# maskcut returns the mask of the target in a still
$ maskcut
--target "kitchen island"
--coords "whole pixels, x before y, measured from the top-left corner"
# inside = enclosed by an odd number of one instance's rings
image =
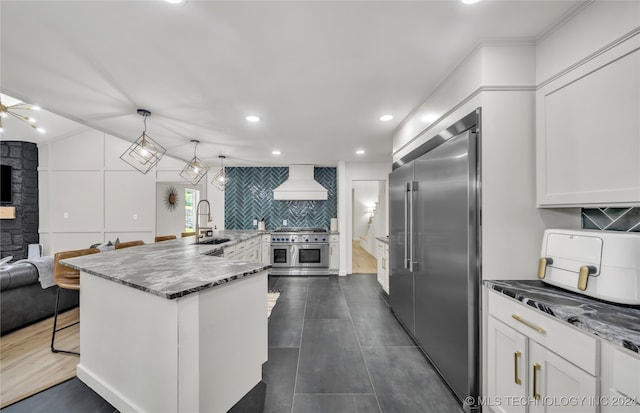
[[[256,262],[230,260],[210,255],[220,249],[260,235],[256,232],[227,231],[217,236],[231,239],[226,243],[218,245],[196,244],[194,237],[129,248],[65,260],[63,264],[81,270],[80,315],[80,362],[77,369],[77,376],[121,412],[225,412],[261,380],[261,366],[267,359],[267,265]]]

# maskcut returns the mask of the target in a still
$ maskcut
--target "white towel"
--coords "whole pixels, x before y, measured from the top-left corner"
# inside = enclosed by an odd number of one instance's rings
[[[54,262],[53,257],[49,256],[35,258],[18,260],[13,264],[22,263],[28,263],[32,265],[37,268],[38,274],[38,278],[40,282],[43,289],[45,289],[56,285],[53,276]]]

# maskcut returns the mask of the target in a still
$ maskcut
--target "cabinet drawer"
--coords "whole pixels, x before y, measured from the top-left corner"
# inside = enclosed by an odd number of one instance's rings
[[[640,359],[628,354],[621,349],[613,349],[611,357],[611,397],[621,397],[633,399],[635,403],[640,403]],[[637,405],[638,411],[640,411],[640,405]],[[610,389],[604,389],[603,392],[604,393]]]
[[[236,253],[239,253],[243,251],[247,248],[247,244],[246,241],[244,241],[239,243],[235,245],[236,251]]]
[[[335,234],[329,236],[329,242],[331,243],[335,243],[339,242],[339,235]]]
[[[231,246],[228,246],[224,247],[224,257],[227,258],[233,258],[235,255],[235,245]]]
[[[246,247],[249,248],[254,246],[258,244],[260,240],[260,238],[258,237],[253,237],[246,241],[245,242]]]
[[[271,239],[271,235],[269,234],[265,234],[261,235],[261,242],[264,243],[270,243]]]
[[[555,320],[549,316],[537,310],[531,309],[522,304],[496,292],[490,291],[488,307],[489,313],[506,324],[527,336],[596,377],[599,373],[599,339],[579,331],[569,324]]]

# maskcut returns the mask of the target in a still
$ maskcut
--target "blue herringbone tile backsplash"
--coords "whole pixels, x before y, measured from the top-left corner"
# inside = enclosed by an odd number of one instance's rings
[[[337,189],[336,168],[328,167],[314,167],[314,178],[328,190],[328,199],[324,201],[282,201],[273,199],[273,190],[288,178],[288,167],[226,167],[225,171],[229,180],[225,193],[225,229],[256,229],[252,220],[265,218],[267,229],[273,229],[282,226],[283,219],[287,220],[287,226],[294,227],[324,227],[329,228],[330,218],[337,217]]]
[[[582,229],[606,230],[632,232],[640,232],[640,208],[584,208],[582,211]]]

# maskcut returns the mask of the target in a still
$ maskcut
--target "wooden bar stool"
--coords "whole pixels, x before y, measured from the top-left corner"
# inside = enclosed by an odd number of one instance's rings
[[[135,240],[137,241],[123,242],[125,243],[122,242],[115,245],[115,248],[116,250],[135,246],[144,245],[144,242],[141,240]]]
[[[156,243],[159,242],[176,239],[176,236],[174,235],[168,235],[166,236],[157,236],[155,237],[155,241]]]
[[[79,355],[78,352],[56,349],[54,345],[56,332],[63,330],[79,323],[78,321],[61,328],[57,330],[57,323],[60,289],[76,290],[80,290],[80,271],[64,265],[58,261],[65,259],[98,253],[101,251],[96,248],[90,248],[88,249],[78,250],[59,252],[54,255],[54,269],[53,274],[54,280],[58,287],[56,298],[52,336],[51,343],[51,351],[55,353],[63,353],[73,355]]]
[[[181,235],[183,238],[186,237],[195,236],[195,232],[182,232]]]

